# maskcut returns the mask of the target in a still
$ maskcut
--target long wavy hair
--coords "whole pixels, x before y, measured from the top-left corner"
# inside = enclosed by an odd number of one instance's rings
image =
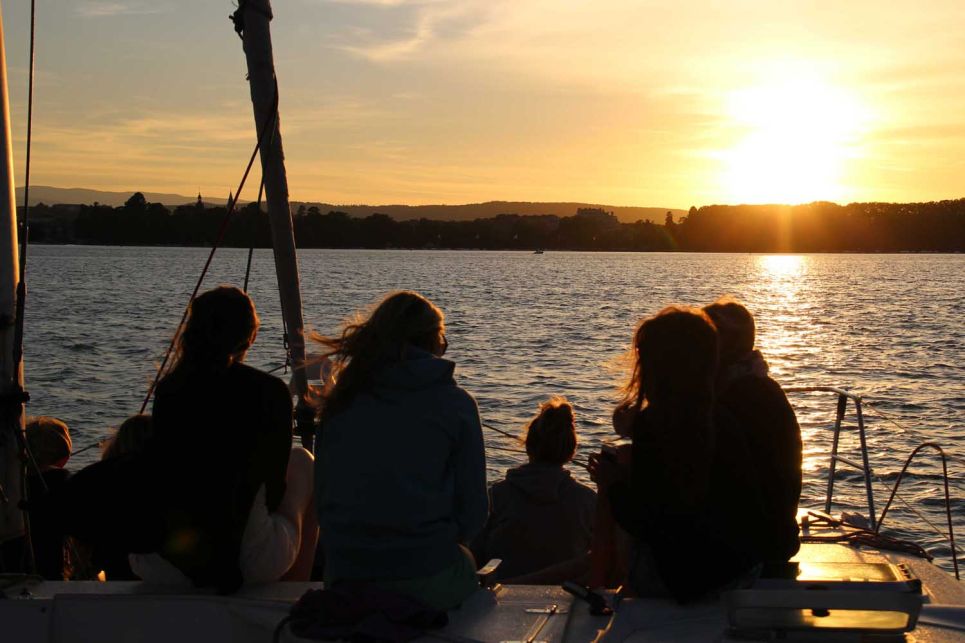
[[[445,331],[444,316],[441,310],[425,297],[413,291],[399,291],[388,294],[365,318],[359,315],[344,325],[341,335],[335,338],[314,334],[313,339],[325,347],[325,355],[331,358],[333,365],[332,376],[334,383],[318,400],[320,421],[324,421],[348,407],[359,393],[370,388],[376,373],[385,364],[405,359],[412,347],[431,352],[440,344]]]
[[[238,288],[231,286],[219,286],[200,295],[191,303],[187,320],[178,339],[176,357],[167,377],[174,377],[196,372],[213,373],[224,371],[242,358],[254,341],[259,327],[259,321],[252,299]]]
[[[633,345],[633,366],[630,378],[624,389],[625,400],[639,411],[646,408],[648,417],[647,429],[655,432],[658,443],[666,447],[665,459],[674,458],[673,466],[668,468],[680,489],[692,489],[691,499],[700,493],[701,483],[707,473],[716,441],[713,421],[714,389],[718,358],[718,338],[714,324],[703,310],[688,307],[670,306],[642,322],[636,330]]]

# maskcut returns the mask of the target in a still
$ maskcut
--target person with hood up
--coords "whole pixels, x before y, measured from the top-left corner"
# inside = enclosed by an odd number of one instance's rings
[[[405,291],[389,294],[367,318],[347,323],[340,337],[315,337],[328,350],[334,383],[321,393],[316,450],[316,499],[325,555],[324,580],[328,587],[343,581],[367,582],[417,599],[436,610],[453,608],[478,589],[475,561],[465,545],[482,529],[488,513],[484,444],[476,401],[453,380],[454,363],[442,358],[447,348],[443,313],[432,302],[415,292]]]
[[[525,441],[529,462],[508,471],[505,479],[494,484],[490,491],[492,512],[483,532],[473,545],[474,554],[481,563],[494,557],[503,560],[496,573],[503,582],[511,582],[515,579],[552,568],[566,575],[572,572],[572,565],[563,565],[569,561],[584,561],[590,544],[596,504],[596,492],[573,479],[563,466],[573,458],[577,444],[573,408],[563,397],[555,397],[541,405],[538,414],[527,424]],[[538,577],[546,583],[564,580],[544,578],[545,573]]]
[[[797,512],[802,486],[802,437],[795,413],[782,388],[768,373],[769,367],[761,353],[755,349],[755,320],[749,310],[737,300],[726,295],[703,309],[713,321],[719,333],[719,363],[716,386],[716,404],[739,419],[751,455],[759,471],[759,483],[764,504],[765,535],[762,554],[765,565],[764,574],[780,574],[785,564],[800,548]]]

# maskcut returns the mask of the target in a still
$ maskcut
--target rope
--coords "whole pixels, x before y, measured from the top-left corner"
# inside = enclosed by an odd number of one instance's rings
[[[269,126],[274,130],[278,114],[278,91],[276,83],[272,116],[264,123],[234,197],[230,204],[197,282],[192,292],[179,323],[171,339],[162,362],[149,388],[138,413],[143,414],[169,361],[177,340],[180,335],[189,312],[191,304],[196,297],[212,262],[214,256],[224,236],[231,218],[236,209],[240,194],[243,189]]]
[[[16,409],[10,421],[20,453],[21,462],[20,473],[21,495],[24,500],[27,496],[26,477],[28,461],[39,472],[37,465],[27,443],[19,422],[24,410],[24,405],[29,399],[18,378],[23,358],[23,342],[26,296],[26,273],[29,230],[29,198],[34,82],[35,76],[36,0],[31,0],[29,52],[28,97],[28,106],[26,140],[24,197],[24,211],[20,231],[19,279],[16,290],[13,351],[13,363],[11,388],[18,391],[19,397],[11,407]],[[22,565],[35,572],[35,562],[29,513],[23,509],[24,538],[25,546],[23,552]],[[46,491],[46,485],[41,476],[41,481]]]
[[[947,537],[951,544],[951,553],[956,579],[960,579],[959,569],[957,557],[957,549],[954,538],[954,531],[951,511],[947,464],[945,454],[941,446],[933,442],[924,442],[914,449],[907,459],[896,481],[890,497],[882,513],[874,533],[878,534],[891,506],[903,477],[915,456],[924,448],[928,447],[937,450],[941,456],[942,462],[947,520],[949,532]]]
[[[800,537],[802,542],[827,544],[840,543],[852,545],[862,545],[875,548],[906,553],[931,561],[933,557],[916,543],[899,539],[869,530],[854,526],[832,518],[809,512],[808,519],[810,523],[824,524],[833,529],[841,529],[843,533],[823,536],[819,535],[808,535]]]
[[[248,291],[249,280],[251,271],[252,261],[255,241],[253,237],[252,242],[248,252],[246,269],[243,290],[246,294]],[[262,175],[257,202],[257,210],[260,214],[262,200],[265,184],[264,176]]]
[[[28,105],[26,138],[24,197],[24,211],[22,223],[20,227],[21,235],[21,244],[19,262],[19,279],[16,295],[16,312],[14,342],[14,368],[13,372],[15,379],[23,358],[23,342],[26,296],[26,277],[29,231],[29,197],[32,137],[33,98],[34,94],[36,21],[36,0],[31,0],[29,58],[28,89]]]
[[[504,430],[498,428],[486,423],[482,423],[483,427],[494,431],[519,443],[524,443],[524,440],[520,436],[512,434]]]
[[[70,457],[73,457],[79,454],[101,446],[104,442],[98,441],[72,452]]]
[[[930,440],[915,430],[901,424],[893,416],[882,411],[873,403],[863,399],[863,404],[871,409],[872,413],[892,424],[900,430],[908,434],[923,443]],[[965,465],[965,458],[951,454],[946,454],[946,457],[961,464]]]
[[[518,443],[523,443],[526,441],[519,436],[515,435],[486,423],[480,423],[484,427],[509,438]],[[487,444],[486,449],[514,453],[524,455],[528,455],[525,449],[488,445]],[[583,468],[589,467],[589,461],[575,457],[570,460],[571,463]]]
[[[932,529],[938,535],[944,539],[949,541],[949,536],[937,525],[925,515],[908,502],[907,500],[892,487],[891,490],[895,492],[895,497],[900,501],[905,508],[915,515]],[[873,474],[876,481],[882,485],[887,491],[889,487],[885,481],[875,474]],[[956,551],[960,552],[962,550],[956,547]],[[957,554],[953,551],[953,556]]]

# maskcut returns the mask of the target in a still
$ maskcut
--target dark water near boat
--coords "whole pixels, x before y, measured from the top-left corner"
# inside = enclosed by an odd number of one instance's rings
[[[460,383],[477,397],[483,422],[516,433],[543,398],[565,393],[577,408],[583,458],[610,435],[609,417],[624,371],[615,361],[627,348],[636,321],[670,303],[704,304],[727,292],[742,298],[758,319],[758,345],[770,363],[772,375],[784,385],[837,385],[865,395],[871,464],[879,478],[874,487],[879,514],[905,457],[924,439],[939,441],[956,459],[949,462],[954,516],[962,544],[965,536],[965,255],[771,255],[475,252],[455,251],[305,251],[300,253],[305,318],[315,330],[334,333],[340,321],[392,289],[411,288],[425,293],[446,311],[450,349]],[[208,253],[205,249],[31,246],[26,344],[26,374],[33,414],[57,414],[71,425],[77,449],[102,440],[124,418],[136,411]],[[803,506],[823,507],[835,398],[826,394],[793,396],[805,436],[805,480]],[[251,290],[264,324],[248,362],[266,369],[284,362],[277,290],[270,250],[255,252]],[[945,526],[939,462],[930,455],[913,464],[901,495],[931,522]],[[898,502],[887,523],[901,535],[913,537],[950,569],[950,547],[930,525]],[[859,472],[846,469],[837,474],[835,510],[868,512]],[[206,286],[243,282],[247,250],[219,250]],[[486,430],[490,478],[494,479],[523,459],[512,440]],[[853,429],[843,434],[841,453],[857,458],[857,434]],[[76,456],[73,468],[99,457],[97,449]],[[851,408],[845,426],[856,426]]]

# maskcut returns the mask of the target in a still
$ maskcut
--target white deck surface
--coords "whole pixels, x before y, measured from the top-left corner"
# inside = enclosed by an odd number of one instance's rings
[[[175,594],[135,582],[83,582],[53,583],[43,582],[7,588],[4,593],[13,600],[0,600],[0,641],[21,643],[128,641],[135,643],[185,643],[218,641],[269,642],[275,626],[287,613],[289,606],[306,590],[320,585],[305,583],[284,583],[243,589],[237,596],[224,597],[207,594]],[[608,626],[603,641],[661,642],[666,641],[727,641],[723,608],[718,600],[682,607],[668,600],[628,599],[620,603],[614,620],[589,615],[587,606],[554,586],[513,586],[481,591],[459,609],[450,612],[450,625],[420,641],[446,640],[461,643],[480,641],[592,641]],[[942,643],[965,641],[965,586],[923,560],[836,545],[804,545],[799,559],[816,562],[874,562],[886,559],[906,563],[925,585],[926,603],[917,629],[907,636],[873,640]],[[787,640],[857,641],[862,639],[825,633]],[[556,604],[560,613],[547,617],[526,610],[541,610]],[[287,635],[285,641],[297,640]]]

